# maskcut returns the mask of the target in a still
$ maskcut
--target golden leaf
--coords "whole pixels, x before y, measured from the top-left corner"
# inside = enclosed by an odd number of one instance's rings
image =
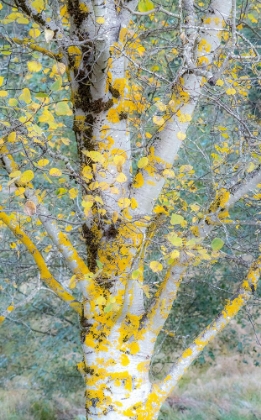
[[[69,196],[71,199],[75,199],[78,195],[78,190],[75,188],[71,188],[69,191]]]
[[[105,158],[104,157],[100,152],[94,151],[83,151],[82,153],[87,156],[91,158],[94,162],[103,163],[105,162]]]
[[[27,66],[29,71],[32,72],[39,72],[42,68],[42,66],[40,62],[38,61],[29,61],[28,63],[27,61]]]
[[[154,5],[151,0],[140,0],[140,2],[138,4],[138,10],[141,12],[146,12],[154,9]]]
[[[21,95],[19,96],[19,100],[21,100],[28,104],[31,102],[31,97],[30,90],[28,88],[24,88],[22,91]]]
[[[96,20],[96,22],[100,25],[104,24],[105,22],[105,18],[103,17],[97,17]]]
[[[186,134],[183,132],[179,131],[177,134],[177,138],[182,141],[183,140],[186,138]]]
[[[43,167],[49,164],[49,160],[47,159],[40,159],[37,163],[38,166]]]
[[[150,265],[151,270],[154,272],[158,272],[162,271],[163,267],[162,264],[157,261],[151,261],[149,267]]]
[[[233,88],[228,88],[226,91],[227,95],[235,95],[236,94],[236,90]]]
[[[138,188],[142,187],[144,183],[144,179],[142,173],[139,173],[135,176],[133,186],[134,188]]]
[[[12,143],[16,141],[16,132],[11,132],[8,136],[8,142]]]
[[[126,182],[127,178],[125,174],[121,172],[117,175],[116,180],[118,181],[116,182],[122,183]]]
[[[56,168],[51,168],[49,172],[50,175],[56,177],[58,177],[62,175],[62,173],[60,169]]]
[[[21,175],[21,171],[17,170],[12,172],[9,174],[10,179],[11,178],[19,178]]]
[[[149,161],[148,157],[143,157],[140,159],[139,160],[137,165],[139,169],[140,167],[140,169],[146,167],[148,165]]]
[[[34,177],[34,172],[32,170],[28,170],[23,173],[22,174],[20,178],[20,182],[23,183],[27,183],[31,181]]]
[[[164,118],[160,116],[154,116],[153,119],[154,124],[158,125],[159,126],[163,125],[165,121],[164,122]]]
[[[131,200],[128,198],[120,198],[118,201],[118,206],[121,208],[126,208],[130,206]]]

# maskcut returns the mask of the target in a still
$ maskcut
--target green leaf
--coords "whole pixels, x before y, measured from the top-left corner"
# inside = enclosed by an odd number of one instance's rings
[[[139,269],[135,270],[132,272],[132,279],[138,279],[140,275],[141,274]]]
[[[55,91],[59,90],[62,86],[62,79],[60,76],[51,86],[51,90],[54,91]]]
[[[224,241],[220,238],[217,238],[213,239],[211,243],[211,248],[212,246],[213,251],[217,251],[221,249],[223,247],[224,243]]]
[[[107,313],[111,311],[113,307],[113,303],[109,303],[106,307],[105,305],[104,312]]]
[[[138,10],[141,12],[146,12],[154,9],[154,5],[152,1],[150,0],[140,0],[140,2],[138,4]]]
[[[103,264],[100,262],[102,261],[96,260],[97,267],[100,269],[102,269],[103,268]]]
[[[183,224],[181,223],[184,222],[184,218],[178,214],[174,214],[174,212],[171,216],[171,221],[169,222],[173,225]]]
[[[69,107],[67,102],[59,102],[56,106],[55,111],[58,116],[72,115],[71,114],[71,109]]]
[[[182,245],[182,238],[181,238],[176,235],[172,233],[168,235],[168,239],[171,243],[173,245],[177,247],[181,247]]]
[[[35,94],[35,97],[38,98],[45,98],[49,96],[49,95],[43,92],[39,92]]]

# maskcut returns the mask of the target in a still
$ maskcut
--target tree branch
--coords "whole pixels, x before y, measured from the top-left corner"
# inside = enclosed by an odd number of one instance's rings
[[[187,256],[185,250],[180,253],[179,260],[174,262],[173,266],[169,268],[165,277],[156,295],[156,300],[152,305],[150,310],[147,314],[145,322],[142,326],[140,333],[143,341],[146,340],[148,346],[150,346],[151,340],[155,341],[158,334],[166,320],[172,307],[173,303],[176,298],[179,287],[193,258],[194,257]],[[225,211],[232,207],[235,203],[246,195],[249,191],[253,191],[261,181],[261,169],[249,175],[247,179],[242,181],[241,184],[236,187],[233,194],[231,194],[225,206]],[[207,237],[216,225],[216,221],[220,222],[218,215],[221,209],[219,208],[212,214],[200,222],[197,227],[198,231],[197,235],[200,243]],[[193,238],[195,236],[187,237],[187,241]],[[210,208],[215,205],[215,199]],[[163,301],[165,305],[161,305]]]
[[[225,19],[230,16],[232,4],[231,0],[225,2],[222,0],[213,0],[209,8],[210,12],[204,17],[201,32],[196,43],[196,37],[194,32],[187,34],[188,42],[184,38],[184,51],[183,55],[187,64],[184,68],[185,73],[177,81],[175,88],[177,92],[172,97],[168,105],[171,113],[160,128],[159,132],[154,136],[155,140],[148,156],[150,163],[150,167],[154,165],[154,173],[148,172],[145,168],[140,171],[140,177],[142,181],[138,186],[135,182],[131,191],[131,196],[135,198],[139,204],[139,207],[131,213],[135,215],[143,213],[151,214],[153,208],[166,181],[164,177],[164,170],[172,167],[175,158],[181,145],[181,139],[184,139],[198,101],[202,92],[203,82],[202,77],[198,73],[205,71],[212,63],[215,52],[220,45],[221,39],[217,30],[223,28]],[[190,36],[193,41],[193,48],[189,39]],[[199,43],[203,40],[206,48]],[[205,26],[209,28],[205,33],[204,29]],[[190,16],[193,21],[193,14]],[[152,183],[155,185],[151,188]]]
[[[71,243],[66,235],[60,231],[51,214],[40,201],[37,196],[31,183],[30,189],[28,185],[24,193],[26,198],[34,202],[37,210],[37,214],[39,218],[46,230],[48,234],[51,239],[63,256],[68,266],[72,271],[74,273],[79,276],[79,279],[85,275],[89,275],[90,271]],[[6,170],[9,174],[13,171],[18,169],[18,165],[17,165],[5,144],[0,150],[0,153]],[[18,181],[16,182],[17,186],[22,186]]]
[[[19,226],[18,222],[15,222],[12,216],[8,216],[5,212],[0,212],[0,219],[25,246],[32,256],[34,258],[35,262],[39,269],[40,275],[42,280],[50,289],[54,291],[56,295],[71,306],[77,313],[82,314],[82,307],[81,303],[76,300],[70,293],[66,291],[60,283],[53,277],[48,268],[41,254],[35,245],[32,241]]]
[[[17,38],[8,38],[1,36],[1,38],[3,38],[10,43],[11,42],[12,42],[19,45],[23,45],[26,47],[31,49],[31,50],[39,52],[47,56],[60,62],[62,61],[63,55],[64,54],[58,53],[53,53],[52,51],[48,50],[33,42],[28,38],[21,39]]]
[[[218,316],[194,341],[192,345],[185,350],[177,362],[173,366],[171,370],[165,379],[161,383],[156,385],[156,389],[160,389],[161,398],[165,399],[173,390],[177,382],[187,369],[207,345],[211,341],[216,337],[237,314],[244,305],[248,302],[256,288],[261,272],[261,255],[252,265],[247,276],[242,283],[239,289],[232,299],[229,300],[222,311]]]

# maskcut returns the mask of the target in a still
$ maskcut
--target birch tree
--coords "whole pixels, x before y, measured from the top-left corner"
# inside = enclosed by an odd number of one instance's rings
[[[131,1],[61,0],[1,0],[1,13],[1,141],[1,231],[13,235],[9,250],[17,256],[26,251],[37,267],[43,283],[78,313],[82,331],[83,361],[77,364],[85,383],[87,419],[157,419],[162,404],[195,359],[251,298],[256,289],[261,267],[257,244],[251,248],[253,262],[218,316],[186,348],[164,378],[154,383],[150,375],[150,364],[158,335],[163,329],[182,282],[193,267],[205,262],[213,264],[223,258],[241,259],[240,247],[232,249],[230,245],[231,228],[240,235],[241,224],[255,225],[259,236],[259,221],[253,215],[258,205],[261,182],[258,114],[250,108],[249,93],[253,88],[258,94],[260,73],[258,24],[261,7],[259,3],[231,0],[156,2],[149,0]],[[209,193],[201,196],[200,176],[193,178],[195,162],[178,163],[177,157],[189,147],[197,149],[208,166]],[[13,300],[2,310],[1,321],[25,302],[14,292]],[[68,268],[61,279],[52,264],[54,258],[61,258]],[[217,140],[209,149],[203,141],[204,128],[212,123],[208,135]],[[234,209],[237,204],[249,208],[248,216],[240,221]],[[152,250],[155,243],[160,243],[155,257]],[[157,275],[154,290],[150,280]],[[183,197],[183,191],[191,193],[189,199]]]

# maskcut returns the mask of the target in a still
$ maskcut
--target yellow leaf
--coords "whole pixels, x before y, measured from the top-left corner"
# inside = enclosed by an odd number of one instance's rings
[[[119,40],[122,44],[125,40],[125,38],[128,32],[127,28],[122,26],[119,34]]]
[[[25,102],[27,104],[29,104],[31,101],[31,97],[30,90],[28,88],[24,88],[22,91],[21,95],[19,96],[19,100],[21,100]]]
[[[219,86],[223,86],[224,84],[223,80],[219,79],[216,81],[216,85]]]
[[[94,200],[102,205],[104,204],[104,203],[101,197],[97,195],[94,197]]]
[[[72,230],[72,226],[70,225],[68,225],[65,229],[66,232],[70,232]]]
[[[177,247],[181,247],[182,245],[182,238],[178,237],[175,233],[171,233],[167,236],[168,240],[172,243],[171,244]]]
[[[39,29],[33,28],[29,30],[29,34],[32,38],[36,38],[40,36],[41,32]]]
[[[165,111],[167,107],[166,106],[165,104],[160,101],[159,101],[155,103],[156,107],[161,111]]]
[[[138,207],[138,203],[136,199],[135,198],[131,198],[131,209],[136,209]]]
[[[45,122],[49,123],[54,121],[54,118],[52,114],[48,109],[44,109],[44,110],[40,116],[39,118],[39,122]]]
[[[121,172],[117,175],[116,180],[118,181],[116,182],[122,183],[126,182],[127,178],[125,174]]]
[[[100,152],[94,151],[83,151],[82,153],[87,156],[91,158],[94,162],[103,163],[105,162],[105,158],[104,157]]]
[[[151,0],[140,0],[140,2],[138,4],[138,10],[141,12],[146,12],[154,9],[154,5]]]
[[[17,195],[18,197],[23,195],[26,189],[24,187],[20,187],[16,189],[15,193],[16,197]]]
[[[11,242],[10,244],[10,248],[13,249],[15,249],[17,246],[15,242]]]
[[[2,86],[4,81],[4,77],[2,76],[0,76],[0,86]]]
[[[149,162],[149,159],[146,157],[141,157],[143,158],[139,159],[138,164],[137,163],[138,168],[143,168],[147,166]]]
[[[17,23],[24,24],[29,24],[30,22],[26,17],[22,16],[21,16],[17,18],[16,21]]]
[[[186,134],[180,131],[177,133],[177,138],[182,141],[183,140],[186,138]]]
[[[149,285],[145,285],[141,286],[141,287],[147,298],[150,298],[150,296],[151,298],[150,289]]]
[[[153,212],[159,214],[157,213],[161,213],[168,214],[167,209],[162,206],[158,205],[157,204],[154,208]]]
[[[21,175],[21,171],[16,170],[16,171],[11,172],[9,175],[10,178],[19,178]]]
[[[190,122],[192,118],[193,117],[189,114],[183,114],[179,113],[181,114],[178,113],[178,117],[180,122],[184,123],[186,122]]]
[[[138,352],[140,349],[139,344],[135,341],[131,343],[130,342],[129,350],[130,348],[130,353],[133,354],[139,353]]]
[[[251,161],[248,165],[247,170],[248,173],[252,172],[256,167],[256,165],[252,162]]]
[[[121,172],[122,170],[122,165],[123,165],[125,161],[125,157],[122,155],[115,155],[113,159],[113,160],[116,165],[118,171]]]
[[[136,280],[137,279],[141,279],[142,277],[142,273],[138,268],[136,271],[135,269],[132,273],[132,279]],[[128,250],[126,250],[126,254],[123,254],[122,249],[121,250],[121,254],[126,255],[128,255]]]
[[[96,17],[96,22],[100,25],[104,24],[105,22],[105,18],[103,17],[98,17],[97,19]]]
[[[227,95],[235,95],[236,94],[236,90],[233,88],[228,88],[226,91]]]
[[[29,71],[32,72],[39,72],[42,68],[42,66],[40,62],[38,61],[29,61],[28,63],[27,61],[27,66]]]
[[[144,179],[142,173],[139,173],[135,176],[133,186],[134,188],[138,188],[142,187],[144,183]]]
[[[1,90],[0,93],[0,97],[4,97],[8,96],[8,92],[6,91]]]
[[[114,224],[117,222],[119,215],[116,211],[114,211],[112,216],[112,220]]]
[[[178,214],[173,213],[171,214],[171,218],[170,222],[172,225],[176,225],[180,224],[182,225],[184,224],[184,220],[183,216],[182,216]]]
[[[129,358],[126,354],[122,354],[121,357],[121,363],[123,366],[127,366],[130,362]]]
[[[60,169],[56,168],[51,168],[49,172],[50,175],[56,177],[58,177],[62,175],[62,173]]]
[[[44,247],[44,252],[49,253],[52,248],[52,245],[48,245],[45,249]]]
[[[8,306],[7,310],[9,313],[13,311],[14,310],[14,306],[13,305],[9,305],[11,306]]]
[[[96,304],[99,305],[106,305],[107,301],[106,300],[103,296],[99,296],[95,301]]]
[[[38,166],[43,167],[49,164],[49,160],[47,159],[40,159],[37,163]]]
[[[170,255],[172,259],[176,259],[179,258],[180,254],[181,253],[177,250],[174,250]]]
[[[34,177],[34,172],[32,170],[28,170],[26,171],[22,174],[20,178],[20,182],[25,183],[27,183],[31,181]]]
[[[129,198],[120,198],[118,201],[118,206],[121,208],[125,208],[129,207],[131,202]]]
[[[66,69],[66,65],[62,63],[59,62],[59,63],[54,64],[52,68],[52,72],[55,74],[58,74],[63,75],[65,73]]]
[[[150,265],[151,270],[154,272],[158,272],[162,271],[163,267],[162,264],[157,261],[151,261],[149,267]]]
[[[11,132],[8,136],[8,142],[12,143],[16,141],[16,132]]]
[[[174,178],[175,176],[175,174],[173,170],[171,169],[165,169],[162,174],[164,174],[162,175],[166,178]]]
[[[153,119],[154,124],[158,125],[159,126],[163,125],[165,121],[164,122],[164,118],[160,116],[154,116]]]
[[[69,196],[71,199],[75,199],[78,195],[78,190],[75,188],[71,188],[69,191]]]
[[[190,206],[191,210],[197,212],[200,208],[200,206],[196,204],[191,204]]]
[[[18,103],[17,99],[13,98],[11,98],[8,100],[8,104],[11,106],[16,106]]]

